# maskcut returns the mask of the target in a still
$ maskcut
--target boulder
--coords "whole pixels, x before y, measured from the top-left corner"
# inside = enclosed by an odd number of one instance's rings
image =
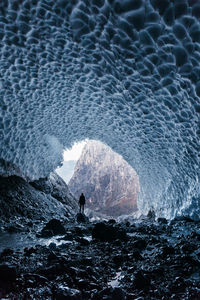
[[[76,218],[77,222],[81,223],[85,223],[89,222],[89,218],[83,214],[82,213],[78,213],[76,216]]]
[[[77,240],[80,244],[80,245],[84,246],[88,246],[90,243],[87,239],[78,237]]]
[[[161,218],[161,217],[157,219],[158,223],[163,224],[168,224],[168,222],[166,218]]]
[[[59,220],[55,219],[53,219],[49,221],[44,227],[41,232],[41,236],[43,237],[47,237],[55,235],[62,235],[66,233],[66,231],[64,227]]]
[[[147,218],[151,220],[155,220],[155,214],[154,210],[150,209],[147,215]]]
[[[92,237],[93,239],[97,239],[103,241],[113,241],[118,239],[119,240],[126,240],[127,238],[126,231],[118,227],[115,227],[109,224],[105,224],[104,222],[101,222],[96,224],[95,225],[92,231]]]
[[[133,250],[131,254],[131,257],[137,261],[139,260],[143,260],[143,258],[140,253],[139,250]]]
[[[134,282],[134,287],[140,290],[146,290],[148,289],[151,282],[150,278],[145,274],[144,275],[142,271],[138,271],[135,275],[134,281],[133,284]]]
[[[166,257],[164,256],[170,255],[175,253],[175,248],[174,250],[173,246],[170,246],[166,245],[162,247],[162,256],[163,256]]]
[[[109,219],[108,222],[110,224],[116,224],[116,220],[114,219]]]
[[[114,264],[120,266],[120,264],[121,266],[124,260],[124,256],[119,254],[117,256],[116,254],[113,258],[113,262],[116,263]]]
[[[14,251],[10,248],[6,248],[1,252],[0,256],[2,257],[6,256],[10,256],[13,255]]]
[[[68,287],[62,286],[61,286],[57,289],[55,297],[56,300],[62,300],[66,299],[71,300],[81,300],[82,298],[81,293],[80,291],[76,289],[72,289]]]
[[[138,239],[135,241],[134,242],[132,246],[135,248],[139,249],[140,250],[144,250],[146,248],[147,244],[147,242],[143,239]]]
[[[122,288],[118,287],[114,287],[111,293],[111,297],[113,297],[110,299],[117,300],[122,300],[126,299],[125,296],[125,294]]]

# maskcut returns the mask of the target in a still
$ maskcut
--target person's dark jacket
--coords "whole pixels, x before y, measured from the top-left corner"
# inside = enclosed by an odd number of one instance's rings
[[[79,200],[79,203],[82,205],[86,204],[85,203],[85,197],[82,193]]]

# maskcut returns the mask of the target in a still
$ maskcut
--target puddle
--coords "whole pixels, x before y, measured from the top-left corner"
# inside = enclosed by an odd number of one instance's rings
[[[34,236],[36,235],[17,233],[11,233],[13,234],[8,233],[4,233],[0,235],[0,252],[4,250],[6,248],[17,249],[21,250],[27,247],[28,248],[33,247],[36,245],[48,246],[52,243],[55,243],[57,247],[58,246],[65,244],[72,243],[72,241],[67,240],[63,240],[64,235],[56,236],[49,238],[38,238]]]
[[[68,240],[64,240],[61,238],[64,238],[64,234],[63,236],[57,236],[50,238],[44,238],[46,239],[42,238],[38,239],[37,244],[48,246],[52,243],[53,243],[57,246],[59,246],[63,244],[69,244],[73,242]]]

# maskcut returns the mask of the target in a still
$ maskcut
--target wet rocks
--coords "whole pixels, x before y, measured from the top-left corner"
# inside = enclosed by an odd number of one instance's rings
[[[55,294],[55,299],[58,300],[62,300],[66,299],[71,300],[81,300],[82,298],[81,293],[80,291],[76,289],[72,289],[66,286],[60,286],[57,290]]]
[[[178,221],[173,225],[161,224],[147,220],[126,226],[126,222],[91,222],[78,224],[75,220],[71,223],[66,222],[64,228],[66,232],[64,237],[55,236],[43,241],[47,246],[36,245],[25,248],[21,251],[9,249],[5,249],[0,255],[0,291],[5,299],[19,299],[79,299],[83,300],[140,299],[158,299],[169,300],[173,294],[173,299],[199,299],[200,281],[199,269],[200,265],[199,240],[197,236],[200,227],[196,222]]]
[[[22,225],[21,224],[13,223],[14,224],[9,224],[4,227],[4,230],[8,232],[9,233],[16,233],[26,231],[28,231],[27,228],[26,228]]]
[[[113,241],[118,239],[121,240],[126,240],[127,238],[127,236],[125,230],[121,228],[115,226],[115,227],[109,224],[103,223],[105,222],[101,222],[96,224],[95,224],[93,229],[92,232],[92,237],[93,239],[97,239],[101,241]]]
[[[89,221],[88,217],[81,213],[79,213],[76,215],[76,219],[78,223],[85,223],[89,222]]]
[[[63,235],[67,232],[66,231],[64,227],[61,223],[60,220],[54,219],[53,219],[49,221],[44,227],[41,232],[41,237],[50,237],[56,235]]]
[[[133,247],[138,249],[141,250],[145,249],[147,245],[147,244],[146,240],[139,238],[141,239],[137,239],[135,242],[134,240]]]
[[[122,288],[118,287],[114,287],[112,291],[111,292],[111,299],[118,300],[125,300],[126,298],[125,299],[125,294]]]
[[[91,243],[85,238],[78,238],[77,241],[83,246],[87,246]]]
[[[135,275],[134,282],[133,280],[133,284],[137,289],[141,289],[144,290],[148,289],[151,281],[149,277],[141,271],[138,271]]]
[[[6,248],[2,251],[1,256],[2,257],[13,255],[14,251],[13,250],[9,248]]]
[[[166,245],[162,247],[162,254],[164,257],[168,255],[174,254],[175,252],[175,251],[174,247]]]
[[[158,218],[157,221],[158,223],[163,224],[168,224],[168,223],[167,219],[163,218]]]

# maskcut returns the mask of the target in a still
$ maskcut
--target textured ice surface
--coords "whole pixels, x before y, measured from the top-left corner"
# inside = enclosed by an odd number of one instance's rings
[[[62,149],[71,146],[74,142],[87,138],[99,140],[107,144],[124,157],[139,174],[142,190],[138,206],[145,212],[152,206],[156,209],[159,215],[171,216],[185,209],[189,212],[196,211],[199,204],[199,157],[200,67],[200,1],[196,0],[83,0],[0,0],[0,83],[1,111],[0,118],[1,158],[13,165],[12,169],[20,170],[27,176],[32,179],[44,176],[57,167],[62,158]]]

